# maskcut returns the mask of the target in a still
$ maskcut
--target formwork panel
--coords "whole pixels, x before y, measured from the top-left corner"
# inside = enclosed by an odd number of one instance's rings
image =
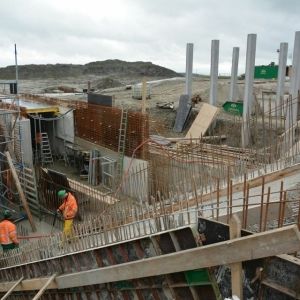
[[[75,131],[75,135],[81,138],[110,149],[114,151],[118,151],[119,136],[122,113],[121,109],[113,107],[114,108],[95,105],[90,105],[76,109],[74,113]],[[125,147],[125,155],[131,156],[134,150],[144,141],[149,138],[149,126],[148,115],[140,113],[141,112],[128,111],[127,125]],[[142,157],[143,151],[140,149],[135,152],[137,157]]]

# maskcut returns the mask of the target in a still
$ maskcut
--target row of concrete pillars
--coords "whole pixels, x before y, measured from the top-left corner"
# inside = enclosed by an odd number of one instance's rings
[[[244,124],[246,124],[249,114],[251,113],[253,101],[253,91],[254,73],[256,49],[256,44],[257,34],[248,34],[247,43],[245,77],[245,86],[243,104],[243,116]],[[212,40],[211,47],[211,59],[209,104],[216,106],[218,97],[217,93],[218,89],[219,46],[219,40]],[[289,91],[292,99],[297,99],[300,86],[300,30],[295,33],[292,68]],[[278,67],[278,73],[276,97],[276,103],[279,107],[283,102],[285,80],[288,49],[288,43],[282,42],[280,45]],[[230,90],[228,101],[237,101],[237,83],[238,75],[239,53],[239,47],[233,47]],[[193,44],[188,42],[186,49],[186,77],[185,92],[191,100],[192,92],[193,55]],[[286,129],[290,128],[297,120],[298,105],[298,101],[294,100],[292,109],[293,113],[286,115]],[[242,143],[243,147],[247,146],[249,142],[247,137],[249,136],[247,126],[243,126],[242,135]]]

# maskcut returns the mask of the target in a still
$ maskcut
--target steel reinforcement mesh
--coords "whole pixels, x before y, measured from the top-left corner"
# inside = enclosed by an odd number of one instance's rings
[[[122,113],[122,109],[95,105],[89,105],[87,106],[77,107],[74,113],[75,132],[76,136],[102,146],[110,149],[114,151],[118,151],[119,137]],[[149,138],[149,122],[148,115],[140,113],[141,112],[128,111],[127,124],[127,128],[125,138],[125,155],[132,156],[134,150],[143,142]],[[141,158],[145,156],[145,146],[138,149],[135,154],[135,157]]]

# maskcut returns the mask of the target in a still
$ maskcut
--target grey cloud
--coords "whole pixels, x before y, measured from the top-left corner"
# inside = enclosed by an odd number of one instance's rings
[[[0,16],[0,33],[2,38],[0,42],[0,50],[3,54],[0,58],[0,65],[12,64],[7,58],[15,42],[18,44],[20,63],[49,63],[64,62],[83,63],[93,60],[101,60],[115,58],[133,61],[138,60],[151,61],[178,71],[183,71],[185,67],[185,46],[187,41],[195,43],[194,62],[195,66],[203,68],[206,73],[210,62],[210,45],[212,39],[220,39],[220,65],[227,67],[231,62],[232,49],[235,45],[240,47],[240,61],[242,70],[245,60],[247,33],[257,33],[257,62],[267,63],[276,58],[276,50],[281,42],[288,42],[291,53],[295,31],[300,29],[300,22],[297,15],[300,7],[300,2],[292,0],[284,3],[276,0],[246,0],[242,1],[228,0],[221,1],[213,0],[151,0],[110,0],[110,2],[91,0],[82,1],[34,0],[5,0],[1,7]]]

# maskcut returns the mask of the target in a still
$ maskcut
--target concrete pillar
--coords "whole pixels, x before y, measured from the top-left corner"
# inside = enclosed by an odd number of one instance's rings
[[[292,71],[290,81],[290,96],[291,94],[293,100],[292,102],[292,106],[290,106],[290,109],[287,109],[286,120],[286,129],[287,129],[293,125],[297,120],[298,106],[298,101],[296,100],[298,96],[298,92],[300,85],[300,30],[295,33],[294,47],[293,54]]]
[[[192,89],[192,84],[193,66],[193,43],[187,43],[186,50],[186,69],[185,80],[186,78],[185,87],[185,94],[189,96],[189,100],[191,103]]]
[[[279,106],[283,103],[284,87],[285,80],[286,74],[286,68],[288,49],[288,43],[280,43],[279,57],[278,70],[277,90],[276,93],[276,105]]]
[[[253,90],[254,72],[255,62],[256,46],[256,42],[257,34],[248,34],[247,41],[246,65],[245,76],[245,88],[243,108],[243,117],[242,140],[242,146],[245,147],[249,144],[249,135],[248,118],[251,113],[253,100]]]
[[[209,103],[212,105],[216,106],[217,102],[217,95],[218,75],[219,55],[219,40],[212,40],[211,47],[211,61],[210,80],[210,88]]]
[[[235,102],[239,99],[236,98],[238,97],[237,90],[237,81],[238,71],[239,53],[239,47],[234,47],[233,50],[232,62],[231,75],[231,83],[230,88],[229,101],[231,101]]]

